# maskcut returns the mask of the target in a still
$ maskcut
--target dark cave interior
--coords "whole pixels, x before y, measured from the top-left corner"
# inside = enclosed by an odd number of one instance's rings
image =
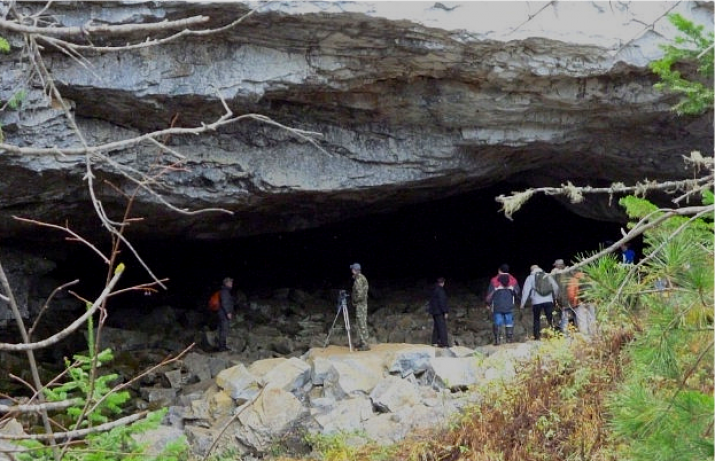
[[[511,264],[513,274],[521,281],[527,276],[530,264],[538,264],[548,272],[555,258],[562,258],[568,262],[580,255],[593,252],[605,241],[619,239],[622,224],[578,217],[552,198],[536,196],[515,214],[513,221],[505,218],[494,198],[500,194],[522,189],[514,185],[503,185],[418,205],[411,205],[390,213],[368,216],[312,230],[214,242],[169,240],[132,242],[157,277],[168,278],[167,291],[161,290],[156,297],[156,303],[166,303],[179,308],[195,308],[205,301],[205,294],[218,287],[224,276],[235,278],[234,287],[249,295],[266,295],[279,288],[296,288],[308,291],[322,288],[347,289],[350,284],[350,263],[359,262],[372,286],[421,286],[441,275],[458,283],[469,284],[494,274],[501,263]],[[51,275],[59,281],[80,278],[90,291],[98,293],[105,276],[104,268],[88,250],[78,250]],[[126,264],[131,268],[121,282],[122,286],[148,282],[149,278],[144,270],[130,257]],[[132,296],[124,297],[130,304]]]

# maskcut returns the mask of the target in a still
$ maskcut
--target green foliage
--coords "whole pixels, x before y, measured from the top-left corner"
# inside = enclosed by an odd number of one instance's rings
[[[159,411],[149,413],[146,418],[126,427],[122,425],[105,432],[95,433],[87,436],[81,445],[74,445],[66,451],[62,458],[63,461],[184,461],[187,447],[185,439],[180,439],[168,444],[162,452],[156,455],[147,454],[147,446],[136,441],[133,436],[150,430],[158,426],[168,410],[166,408]],[[55,461],[51,449],[41,446],[37,441],[32,441],[25,444],[31,451],[17,456],[19,461]]]
[[[664,57],[650,64],[651,70],[660,77],[661,81],[654,86],[658,89],[679,94],[683,99],[672,108],[680,115],[697,115],[713,108],[713,36],[712,32],[704,33],[704,27],[696,25],[678,14],[672,14],[667,17],[683,35],[677,37],[674,45],[667,45],[661,46],[665,53]],[[676,69],[677,64],[697,65],[697,73],[701,81],[694,81],[683,77],[680,71]]]
[[[234,448],[228,448],[224,450],[219,454],[212,455],[207,459],[210,461],[234,461],[240,459],[240,453]]]
[[[22,89],[17,92],[8,100],[7,104],[10,109],[15,110],[20,109],[27,96],[26,90]]]
[[[26,97],[26,90],[21,90],[13,95],[13,97],[9,100],[7,104],[11,109],[16,110],[20,107],[22,102]],[[9,53],[11,49],[9,42],[4,38],[0,36],[0,53]],[[0,142],[4,142],[4,135],[2,131],[2,126],[0,123]]]
[[[108,415],[121,413],[122,405],[129,400],[130,396],[128,392],[112,392],[112,382],[116,381],[119,375],[111,373],[96,377],[94,375],[97,368],[113,360],[112,350],[107,349],[95,355],[95,344],[93,322],[91,317],[88,321],[88,355],[77,354],[73,357],[75,362],[71,363],[66,358],[65,363],[69,379],[55,388],[46,388],[45,393],[48,401],[62,401],[73,398],[79,402],[65,410],[74,427],[78,422],[81,427],[96,423],[101,424],[109,421]],[[92,410],[85,414],[84,410],[88,402]],[[92,306],[88,305],[88,309]]]
[[[348,443],[349,434],[342,432],[331,434],[309,434],[305,436],[306,442],[313,447],[313,450],[318,453],[320,459],[326,461],[350,460],[355,458],[358,449]]]
[[[111,373],[97,376],[97,368],[104,366],[113,359],[112,350],[106,349],[97,354],[94,333],[92,318],[88,320],[88,355],[76,354],[73,363],[65,359],[67,380],[56,387],[44,389],[48,401],[63,401],[74,398],[76,403],[66,409],[64,414],[55,416],[73,428],[93,426],[111,421],[111,417],[120,414],[130,397],[129,392],[112,390],[111,383],[117,380],[118,375]],[[107,431],[91,433],[85,437],[81,443],[76,443],[67,448],[62,457],[63,461],[179,461],[184,459],[188,444],[182,439],[168,444],[162,452],[155,456],[146,453],[146,446],[136,441],[135,436],[155,428],[160,424],[168,409],[164,408],[158,411],[148,413],[145,418],[130,425],[120,425]],[[54,454],[51,449],[36,441],[27,441],[22,444],[31,451],[16,456],[19,461],[54,461]]]
[[[587,296],[603,310],[601,317],[607,317],[611,322],[629,320],[635,336],[625,350],[624,381],[609,398],[607,407],[612,417],[609,427],[620,442],[620,458],[636,461],[712,460],[714,452],[712,432],[713,424],[713,317],[714,274],[713,221],[711,215],[696,219],[675,216],[643,233],[644,263],[638,268],[621,265],[613,257],[602,258],[585,269],[590,281]],[[627,197],[619,201],[633,220],[652,220],[663,216],[663,212],[646,200],[634,197]]]
[[[96,407],[93,411],[87,413],[86,418],[82,420],[80,426],[86,426],[92,423],[105,423],[109,421],[108,415],[121,413],[123,405],[129,400],[130,396],[128,392],[110,392],[112,388],[111,384],[118,378],[117,374],[110,373],[91,380],[90,375],[93,361],[93,357],[78,354],[74,356],[75,364],[66,361],[69,380],[55,388],[48,388],[45,392],[48,401],[62,401],[72,398],[77,398],[79,403],[67,408],[67,414],[74,423],[79,421],[88,399],[91,406]],[[107,349],[97,355],[97,362],[101,365],[111,361],[113,357],[111,350]]]

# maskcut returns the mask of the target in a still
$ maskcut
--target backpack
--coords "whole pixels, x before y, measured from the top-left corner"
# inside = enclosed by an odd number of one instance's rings
[[[505,287],[501,286],[496,288],[492,294],[491,301],[492,306],[496,307],[507,308],[513,308],[515,301],[515,293],[513,287]]]
[[[554,280],[557,284],[559,288],[559,295],[557,300],[560,308],[572,307],[570,302],[568,298],[567,288],[571,279],[573,274],[569,272],[560,273],[553,276]]]
[[[535,275],[535,281],[534,285],[537,293],[542,296],[547,296],[553,294],[553,288],[550,281],[550,276],[543,272],[537,272]]]
[[[220,306],[220,290],[216,290],[210,297],[208,303],[208,309],[211,311],[216,312],[219,310]]]

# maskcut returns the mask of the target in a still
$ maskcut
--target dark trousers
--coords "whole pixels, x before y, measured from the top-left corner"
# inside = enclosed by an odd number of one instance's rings
[[[541,313],[543,309],[543,311],[546,317],[549,328],[553,326],[553,302],[547,302],[545,303],[534,304],[532,307],[533,313],[533,334],[535,339],[540,339],[540,333],[541,329],[540,322]]]
[[[447,327],[446,325],[445,314],[434,314],[433,320],[432,344],[436,344],[440,346],[448,347]]]
[[[218,317],[219,322],[218,325],[218,348],[227,348],[227,338],[229,326],[229,320],[227,315],[223,312],[219,312]]]

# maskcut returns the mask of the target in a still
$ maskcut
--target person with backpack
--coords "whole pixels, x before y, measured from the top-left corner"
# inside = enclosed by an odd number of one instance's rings
[[[217,311],[219,323],[218,324],[218,351],[231,351],[227,346],[227,338],[230,320],[232,319],[234,311],[234,298],[231,292],[233,285],[233,279],[229,277],[223,278],[223,281],[219,296],[219,307]]]
[[[575,314],[568,298],[567,288],[569,281],[573,275],[570,271],[565,270],[566,266],[563,259],[556,259],[553,264],[551,275],[559,288],[559,292],[557,298],[555,296],[554,313],[559,310],[560,314],[559,329],[563,334],[567,334],[567,328],[570,320],[575,323]]]
[[[446,281],[444,277],[438,277],[428,305],[428,313],[432,315],[433,321],[432,344],[438,347],[443,348],[449,347],[446,321],[449,311],[447,294],[444,286]]]
[[[540,324],[541,313],[544,312],[549,326],[553,328],[553,313],[554,299],[558,299],[559,293],[559,287],[552,277],[544,272],[537,264],[530,267],[530,274],[524,282],[523,291],[525,295],[521,301],[521,310],[525,307],[527,300],[531,301],[533,316],[533,335],[535,340],[539,340],[541,331]]]
[[[487,307],[492,314],[493,324],[494,345],[498,345],[500,341],[500,330],[502,325],[504,325],[506,340],[509,343],[513,342],[513,334],[514,326],[513,309],[517,300],[521,297],[521,291],[517,280],[509,272],[509,265],[503,264],[499,267],[497,275],[493,277],[490,281],[487,292],[486,301]]]

